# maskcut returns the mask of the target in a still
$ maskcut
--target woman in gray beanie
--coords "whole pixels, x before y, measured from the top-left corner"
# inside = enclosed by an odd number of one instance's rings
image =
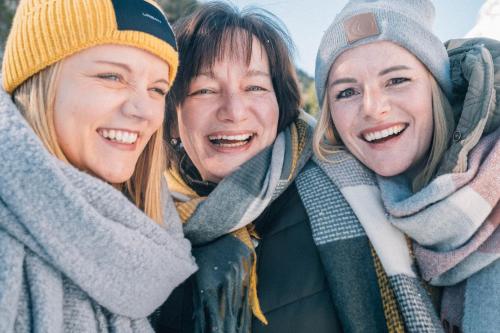
[[[436,286],[445,286],[441,306],[441,319],[446,332],[496,332],[500,326],[500,287],[498,283],[500,276],[500,213],[498,204],[500,196],[500,107],[496,103],[500,82],[500,42],[486,39],[450,41],[444,46],[430,30],[434,19],[434,8],[429,1],[353,1],[339,13],[324,35],[317,55],[316,72],[316,90],[322,109],[313,144],[318,161],[334,184],[345,172],[344,164],[352,164],[350,171],[356,173],[367,168],[375,172],[377,178],[341,190],[359,216],[365,216],[365,229],[376,248],[374,238],[384,237],[383,230],[373,226],[390,223],[392,232],[403,232],[413,240],[413,249],[423,278]],[[348,151],[360,162],[355,163]]]

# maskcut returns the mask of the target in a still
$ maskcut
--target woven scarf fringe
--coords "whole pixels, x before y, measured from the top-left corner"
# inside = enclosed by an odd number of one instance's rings
[[[256,255],[253,251],[251,256],[243,258],[238,263],[233,263],[224,276],[223,281],[215,288],[203,289],[202,287],[198,287],[194,297],[195,311],[195,332],[200,333],[216,332],[221,333],[251,333],[252,314],[266,325],[267,321],[261,310],[257,295]]]
[[[394,292],[391,287],[386,273],[385,272],[381,262],[376,253],[373,247],[374,246],[370,246],[372,255],[374,262],[375,270],[377,277],[378,283],[380,290],[387,327],[389,333],[403,333],[405,332],[403,319],[397,305],[397,301]]]

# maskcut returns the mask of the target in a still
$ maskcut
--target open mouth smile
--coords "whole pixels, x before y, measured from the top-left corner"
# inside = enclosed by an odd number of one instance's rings
[[[242,147],[250,143],[255,135],[255,133],[245,133],[247,134],[229,135],[209,135],[208,138],[211,143],[217,147],[224,148],[231,148]]]
[[[405,131],[409,124],[399,124],[383,129],[384,130],[370,131],[370,130],[362,132],[361,136],[366,142],[371,143],[381,143],[387,141],[391,139],[399,136]]]
[[[124,130],[110,129],[98,129],[98,133],[104,138],[109,141],[124,144],[132,145],[136,143],[139,136],[138,132],[128,131]]]

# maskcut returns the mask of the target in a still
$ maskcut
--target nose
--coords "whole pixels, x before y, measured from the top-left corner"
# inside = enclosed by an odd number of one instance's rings
[[[248,113],[243,96],[236,92],[234,93],[229,93],[223,96],[222,102],[218,110],[217,114],[218,120],[225,122],[232,122],[237,123],[247,119]]]
[[[151,120],[154,116],[155,111],[154,106],[149,102],[150,98],[147,92],[143,93],[136,91],[132,91],[128,96],[122,106],[122,113],[128,117],[135,118],[142,120]]]
[[[373,118],[377,119],[386,116],[390,110],[390,104],[388,99],[382,91],[378,88],[365,88],[363,97],[362,112],[365,117]]]

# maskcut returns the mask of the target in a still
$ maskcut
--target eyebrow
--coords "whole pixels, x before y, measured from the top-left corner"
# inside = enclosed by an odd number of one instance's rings
[[[259,70],[249,70],[246,74],[246,76],[261,76],[270,77],[270,74],[267,72]]]
[[[131,68],[127,65],[122,63],[112,61],[100,60],[96,60],[95,63],[102,64],[110,65],[119,67],[127,71],[127,72],[131,72]]]
[[[394,71],[403,70],[410,70],[411,68],[407,66],[403,65],[396,65],[398,66],[393,66],[385,69],[379,72],[378,76],[382,76]],[[343,78],[335,80],[329,85],[329,87],[333,87],[335,85],[347,83],[356,83],[357,81],[353,78]]]
[[[333,87],[335,85],[347,83],[356,83],[357,81],[355,79],[351,78],[343,78],[335,80],[328,86]]]
[[[270,75],[268,72],[260,70],[248,70],[245,75],[247,77],[259,76],[270,77]],[[205,76],[211,79],[215,79],[216,78],[213,72],[211,71],[203,71],[205,72],[201,72],[196,76]]]
[[[119,67],[130,73],[131,72],[132,72],[131,68],[127,65],[126,64],[112,61],[100,60],[96,60],[95,63],[110,65],[114,66]],[[162,78],[155,81],[153,82],[156,83],[164,83],[168,86],[170,86],[169,82],[165,79]]]
[[[198,72],[193,78],[193,79],[199,76],[204,76],[210,78],[210,79],[214,79],[215,77],[212,71],[204,71],[202,72]]]
[[[403,70],[407,70],[411,69],[410,67],[403,65],[396,65],[398,66],[393,66],[383,70],[377,75],[382,76],[389,73],[393,71]]]

